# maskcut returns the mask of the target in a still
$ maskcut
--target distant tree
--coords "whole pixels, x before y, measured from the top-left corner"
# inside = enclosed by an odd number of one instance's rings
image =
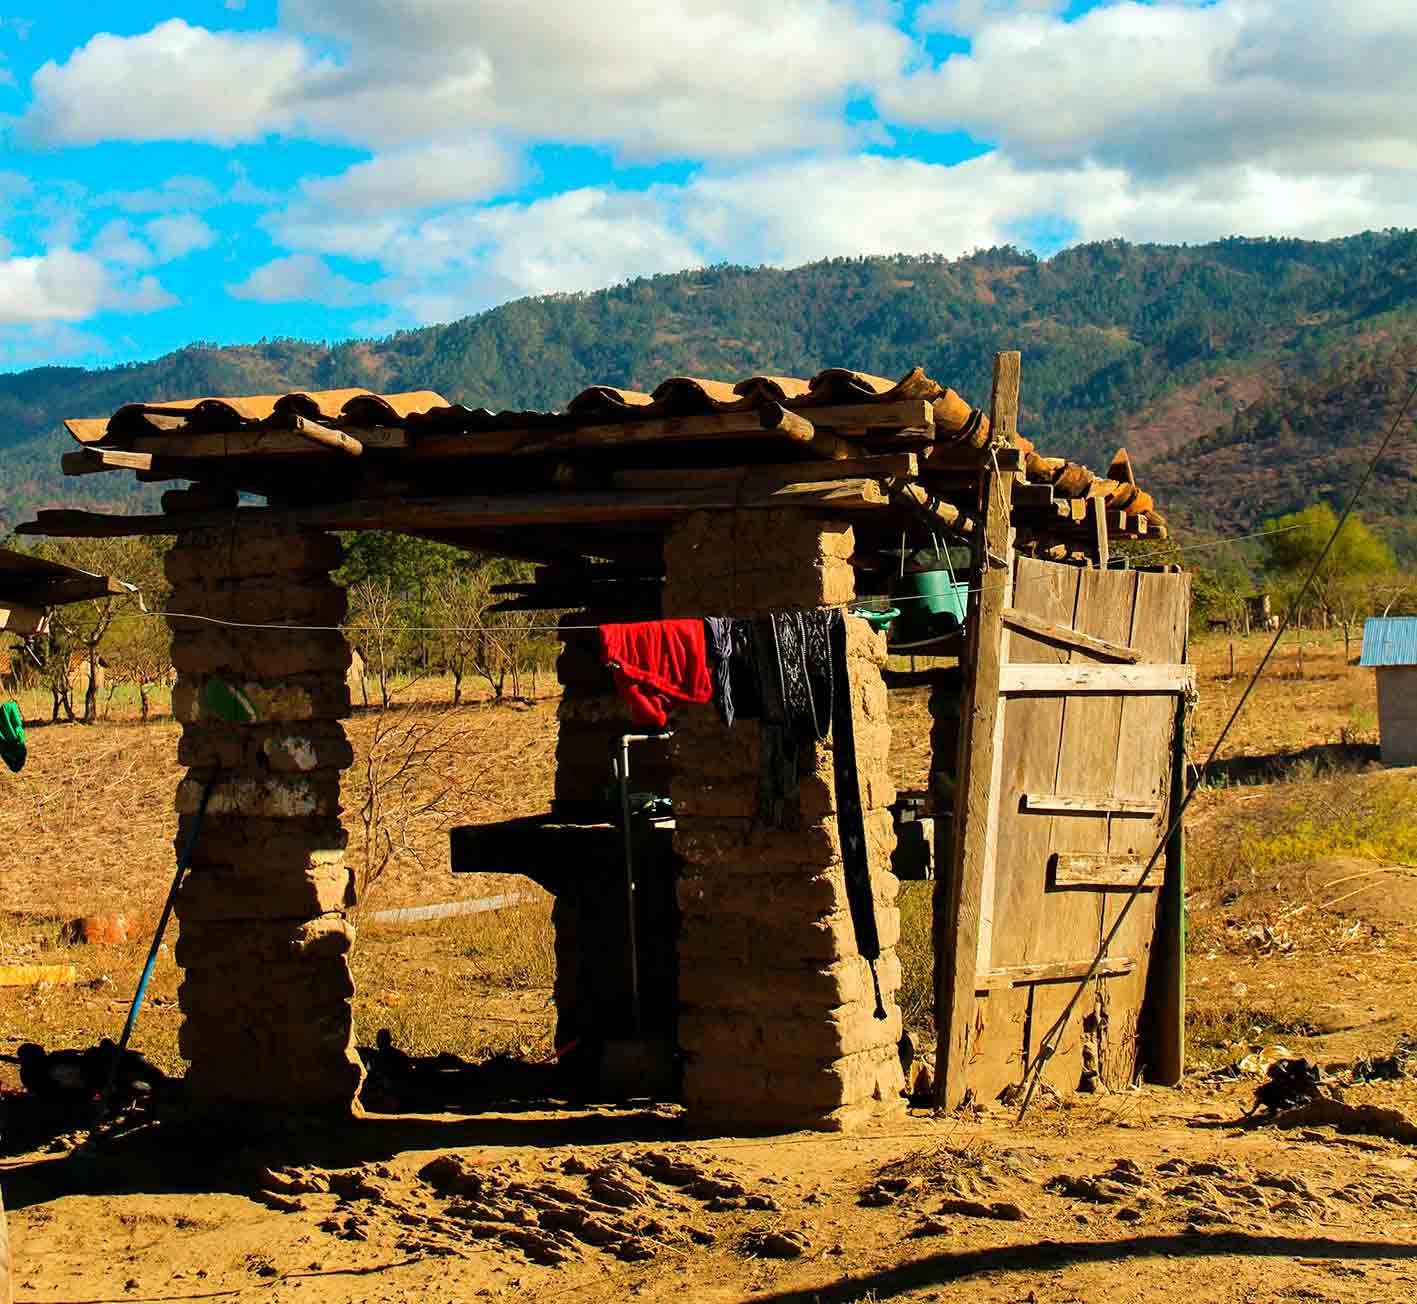
[[[1265,571],[1295,599],[1299,586],[1318,563],[1311,587],[1313,600],[1325,617],[1339,622],[1344,636],[1346,658],[1356,620],[1372,608],[1375,582],[1393,573],[1396,568],[1393,553],[1356,514],[1348,518],[1326,555],[1324,550],[1339,521],[1330,505],[1319,502],[1307,508],[1265,522],[1264,529],[1272,532],[1263,541]]]

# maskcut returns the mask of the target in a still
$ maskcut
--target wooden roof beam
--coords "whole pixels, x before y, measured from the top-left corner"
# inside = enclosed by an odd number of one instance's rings
[[[696,510],[768,509],[794,507],[812,511],[849,512],[889,508],[890,499],[877,480],[862,478],[811,482],[751,481],[738,485],[646,492],[547,493],[532,495],[449,496],[414,499],[365,499],[343,502],[229,510],[181,515],[119,515],[63,509],[38,512],[36,519],[18,526],[17,533],[63,537],[118,537],[176,533],[183,530],[227,526],[244,515],[329,530],[393,529],[411,532],[489,528],[523,525],[620,525],[641,522],[669,522]]]

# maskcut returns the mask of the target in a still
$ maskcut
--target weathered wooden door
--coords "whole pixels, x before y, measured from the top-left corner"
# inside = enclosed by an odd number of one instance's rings
[[[1173,738],[1179,698],[1193,681],[1185,660],[1188,578],[1178,573],[1088,569],[1020,557],[1004,625],[989,818],[973,835],[985,838],[979,913],[974,1015],[964,1077],[978,1099],[991,1099],[1021,1074],[1072,994],[1167,827],[1171,801]],[[1165,862],[1162,858],[1132,908],[1099,973],[1080,1002],[1044,1078],[1059,1089],[1075,1090],[1092,1073],[1114,1088],[1132,1081],[1146,1052],[1138,1037]]]

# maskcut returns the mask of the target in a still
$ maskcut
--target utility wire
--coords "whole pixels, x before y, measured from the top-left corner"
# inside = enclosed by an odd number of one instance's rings
[[[299,632],[363,632],[378,631],[416,633],[437,632],[456,633],[526,631],[593,631],[600,629],[600,624],[528,623],[440,625],[416,625],[397,623],[386,625],[319,625],[239,621],[202,614],[164,609],[150,610],[145,607],[137,614],[179,620],[187,620],[230,628]],[[937,595],[861,595],[847,603],[822,606],[814,609],[856,611],[867,603],[885,603],[894,607],[906,602],[937,601]],[[1172,548],[1159,547],[1146,556],[1181,553],[1219,546],[1233,542],[1284,533],[1301,527],[1286,526],[1278,528]],[[1004,583],[1000,580],[962,590],[961,596],[980,593]]]
[[[1205,760],[1186,793],[1171,822],[1121,906],[1112,925],[1104,937],[1086,974],[1082,977],[1063,1011],[1044,1035],[1032,1064],[1025,1069],[1027,1086],[1018,1115],[1019,1122],[1024,1117],[1047,1064],[1053,1054],[1073,1012],[1104,960],[1167,845],[1180,829],[1187,810],[1216,759],[1225,740],[1247,704],[1273,654],[1298,613],[1301,602],[1330,553],[1402,423],[1417,393],[1417,380],[1414,380],[1389,428],[1318,556],[1290,603],[1280,625]]]

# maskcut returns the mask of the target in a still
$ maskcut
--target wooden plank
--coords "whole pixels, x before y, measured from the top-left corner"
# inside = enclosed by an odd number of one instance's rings
[[[122,450],[110,450],[88,447],[61,454],[61,468],[66,476],[79,476],[115,470],[149,471],[152,467],[153,455]]]
[[[1147,863],[1147,857],[1109,854],[1057,852],[1054,857],[1051,879],[1054,887],[1110,887],[1128,889],[1136,886]],[[1147,874],[1144,890],[1153,890],[1161,885],[1161,867],[1158,862]]]
[[[811,420],[817,429],[869,432],[874,439],[884,430],[900,430],[901,438],[909,442],[921,441],[928,443],[934,439],[934,415],[932,402],[921,399],[909,399],[883,403],[870,403],[805,406],[798,409]]]
[[[499,447],[498,451],[517,454],[533,454],[577,448],[620,448],[650,443],[710,440],[727,436],[736,438],[773,437],[779,432],[763,430],[757,409],[742,411],[632,420],[610,424],[581,426],[552,433],[538,432],[511,447]],[[932,438],[933,409],[925,400],[908,400],[894,403],[823,406],[803,409],[815,431],[837,428],[879,437],[879,431],[910,427],[903,439],[925,443]],[[486,452],[493,435],[503,444],[502,431],[463,437],[474,442],[467,453]],[[421,440],[414,452],[422,453],[425,446]]]
[[[1155,792],[1161,797],[1158,811],[1152,819],[1115,819],[1110,823],[1107,853],[1148,860],[1164,836],[1169,820],[1167,813],[1180,772],[1172,769],[1172,751],[1177,711],[1186,698],[1136,696],[1123,698],[1112,791],[1132,795]],[[1109,990],[1117,1009],[1139,1017],[1142,1035],[1123,1035],[1119,1024],[1103,1066],[1106,1085],[1119,1087],[1135,1080],[1138,1069],[1154,1062],[1155,1037],[1150,1016],[1140,1018],[1150,1000],[1151,972],[1158,933],[1160,893],[1148,892],[1131,903],[1112,948],[1138,958],[1138,972]],[[1136,600],[1131,641],[1149,663],[1185,661],[1188,614],[1188,578],[1182,575],[1144,571],[1136,573]],[[1110,929],[1127,899],[1125,891],[1104,894],[1104,927]],[[1163,860],[1157,869],[1165,890]]]
[[[42,984],[71,985],[77,981],[77,971],[75,965],[63,964],[24,964],[18,965],[0,965],[0,987],[24,987]]]
[[[64,509],[38,512],[35,521],[17,526],[17,533],[61,537],[122,537],[176,533],[183,530],[228,526],[241,517],[334,530],[402,529],[412,531],[502,527],[524,525],[607,525],[669,521],[696,510],[799,508],[828,512],[847,512],[888,508],[889,497],[872,478],[781,484],[752,482],[736,490],[732,486],[636,494],[621,492],[549,492],[544,494],[362,499],[345,502],[228,510],[181,515],[117,515]]]
[[[26,636],[43,632],[48,626],[48,614],[45,608],[19,604],[0,605],[0,630]]]
[[[976,978],[976,992],[982,993],[1053,982],[1076,981],[1088,973],[1093,961],[1089,959],[1001,967],[979,972]],[[1105,978],[1127,975],[1135,970],[1135,960],[1121,956],[1103,959],[1094,977]]]
[[[1020,810],[1022,791],[1055,791],[1058,752],[1068,698],[1057,696],[1022,696],[1008,701],[1001,781],[994,797],[1000,812],[991,951],[978,966],[981,973],[991,968],[1069,960],[1087,946],[1077,940],[1087,922],[1087,902],[1078,893],[1056,897],[1042,910],[1045,881],[1038,871],[1051,855],[1054,819]],[[980,1098],[991,1099],[1005,1086],[1018,1081],[1021,1057],[1031,1035],[1040,1034],[1034,1009],[1045,989],[1021,988],[993,992],[976,1017],[981,1032],[971,1060],[970,1085]],[[1049,623],[1071,624],[1076,618],[1080,569],[1022,557],[1016,563],[1013,605]],[[1074,651],[1015,629],[1011,641],[1011,655],[1035,662],[1065,663]]]
[[[1004,611],[1010,604],[1013,565],[1011,516],[1012,476],[981,476],[983,524],[976,547],[978,591],[971,595],[967,633],[969,648],[964,664],[972,667],[966,711],[962,717],[960,754],[964,768],[957,791],[951,873],[936,879],[932,936],[935,973],[935,1010],[940,1068],[936,1076],[936,1104],[953,1109],[965,1095],[975,1012],[974,982],[979,951],[981,898],[990,855],[990,817],[1000,710],[999,677],[1003,665]],[[995,354],[990,427],[1005,436],[1016,428],[1020,378],[1020,354],[1012,352]]]
[[[360,441],[349,434],[306,418],[298,414],[294,418],[293,431],[316,447],[348,456],[357,457],[363,454],[364,446]]]
[[[1194,689],[1195,675],[1193,666],[1182,664],[1103,665],[1073,662],[1066,666],[1011,664],[1005,667],[1000,678],[1000,693],[1149,694],[1184,693]]]
[[[249,429],[225,433],[173,434],[134,437],[131,442],[131,451],[166,458],[206,459],[319,456],[323,450],[307,436],[293,429]],[[342,432],[365,449],[396,451],[408,447],[408,433],[401,427],[350,428]]]
[[[1178,818],[1184,795],[1185,739],[1187,702],[1183,698],[1177,705],[1173,738],[1171,798],[1169,820],[1175,822],[1175,830],[1167,844],[1163,890],[1158,905],[1157,933],[1147,996],[1148,1016],[1141,1025],[1150,1042],[1145,1060],[1148,1080],[1166,1086],[1178,1085],[1185,1073],[1185,1041],[1186,937],[1184,827]]]
[[[838,461],[855,457],[860,449],[848,441],[815,428],[812,422],[804,416],[789,410],[778,403],[770,403],[759,409],[759,422],[764,431],[775,433],[804,445],[808,451],[820,458]]]
[[[979,529],[977,520],[956,505],[931,493],[919,482],[894,477],[887,484],[888,490],[898,501],[925,517],[931,527],[963,540],[972,540],[977,536]]]
[[[1014,502],[1017,507],[1026,508],[1051,508],[1055,503],[1053,486],[1049,484],[1038,484],[1023,482],[1014,487]]]
[[[1100,795],[1090,796],[1024,792],[1021,809],[1032,813],[1055,814],[1081,813],[1086,814],[1117,814],[1155,816],[1160,808],[1160,803],[1156,800],[1126,798]]]
[[[1104,501],[1098,498],[1088,499],[1090,513],[1093,521],[1095,533],[1096,560],[1099,568],[1106,569],[1110,561],[1110,546]]]
[[[1140,653],[1133,649],[1104,639],[1098,639],[1067,626],[1044,621],[1029,613],[1012,608],[1004,613],[1005,624],[1017,630],[1031,634],[1047,641],[1082,650],[1112,661],[1134,663],[1140,660]]]
[[[1047,868],[1055,851],[1107,853],[1111,814],[1072,813],[1045,817],[1020,815],[1022,819],[1048,820],[1049,830],[1044,857],[1018,866],[1034,883],[1031,907],[1039,923],[1034,949],[1016,957],[1027,962],[1059,961],[1093,954],[1101,942],[1107,893],[1094,890],[1048,892]],[[1113,785],[1118,732],[1124,698],[1117,694],[1093,699],[1065,693],[1058,696],[1063,713],[1052,783],[1028,790],[1119,795]],[[1134,577],[1130,573],[1078,568],[1076,606],[1070,625],[1085,634],[1122,646],[1131,646],[1135,597]],[[1095,983],[1081,999],[1044,1075],[1055,1088],[1076,1086],[1086,1062],[1085,1043],[1098,1050],[1098,1031],[1113,1016],[1101,1007],[1112,995]],[[1023,1057],[1030,1064],[1045,1033],[1058,1021],[1075,990],[1064,982],[1034,989]],[[1130,670],[1131,665],[1097,667],[1084,650],[1072,649],[1066,669]],[[1116,1011],[1116,1023],[1123,1023],[1122,1011]]]
[[[985,466],[992,468],[996,464],[1001,473],[1019,473],[1024,471],[1024,456],[1017,447],[997,447],[987,445],[983,449],[954,443],[936,443],[925,456],[924,461],[927,470],[934,471],[970,468],[977,470]]]
[[[613,471],[608,480],[613,489],[642,490],[691,488],[713,485],[738,484],[756,477],[786,480],[821,481],[836,478],[868,477],[878,479],[915,476],[918,466],[918,456],[913,452],[857,456],[842,460],[810,461],[710,468],[665,467]]]

